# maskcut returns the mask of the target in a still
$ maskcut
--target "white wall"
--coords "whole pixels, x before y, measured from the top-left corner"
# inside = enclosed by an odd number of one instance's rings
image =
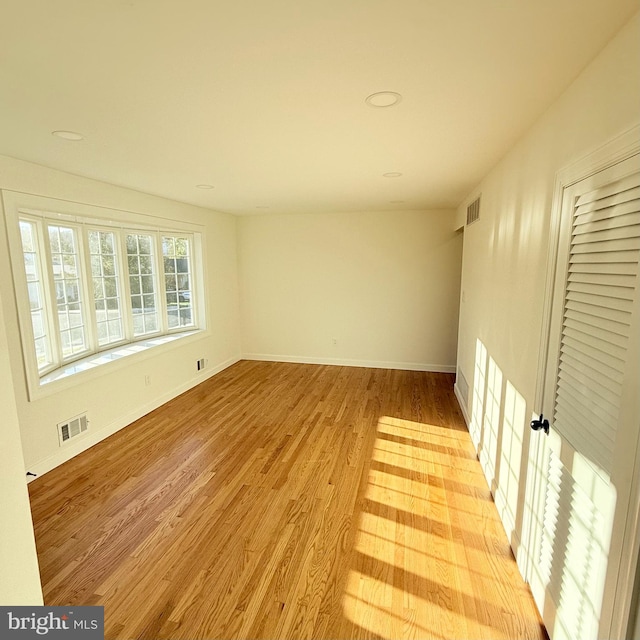
[[[43,603],[32,522],[23,461],[17,412],[13,391],[13,380],[8,355],[8,341],[5,329],[4,314],[0,305],[0,405],[2,412],[0,427],[0,485],[1,489],[0,518],[0,605],[39,605]]]
[[[239,219],[239,250],[244,356],[249,358],[452,371],[455,365],[462,237],[452,231],[454,211],[401,212],[252,216]]]
[[[535,404],[543,310],[551,206],[555,176],[561,170],[640,122],[640,15],[636,15],[585,70],[527,134],[489,174],[458,210],[456,228],[463,223],[467,203],[481,192],[481,220],[465,229],[464,242],[458,364],[471,389],[464,401],[473,426],[475,413],[484,430],[481,458],[508,533],[516,549],[523,534],[523,493],[530,434],[528,422],[539,409]],[[479,379],[483,371],[491,375],[486,398],[479,398],[480,410],[473,406],[473,381]],[[486,347],[486,360],[477,368],[475,362],[478,343]]]
[[[465,218],[466,204],[481,192],[481,220],[465,229],[462,284],[464,299],[461,304],[458,363],[468,380],[472,380],[476,339],[480,338],[514,384],[528,401],[532,401],[535,390],[548,248],[549,220],[555,176],[558,171],[634,125],[640,120],[640,16],[636,16],[618,36],[590,65],[526,136],[493,170],[457,211],[457,228]]]
[[[240,342],[235,217],[151,196],[12,159],[0,156],[0,188],[88,204],[202,225],[205,249],[208,331],[197,338],[178,342],[127,358],[125,367],[122,361],[100,367],[98,377],[78,378],[77,384],[44,398],[28,401],[16,309],[16,294],[12,283],[5,224],[0,229],[0,291],[4,309],[17,412],[21,430],[26,469],[41,473],[134,420],[238,359],[240,355]],[[85,411],[89,412],[90,432],[68,448],[59,449],[56,424]],[[196,369],[196,359],[208,358],[208,368],[199,374]],[[145,375],[151,375],[151,386],[145,386]]]

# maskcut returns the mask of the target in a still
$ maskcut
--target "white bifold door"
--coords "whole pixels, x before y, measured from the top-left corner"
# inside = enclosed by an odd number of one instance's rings
[[[630,602],[630,577],[638,547],[638,484],[637,473],[640,424],[639,280],[640,234],[640,156],[636,155],[563,189],[542,411],[549,424],[548,436],[542,429],[532,434],[535,472],[533,477],[532,560],[528,578],[551,640],[580,640],[624,637]]]

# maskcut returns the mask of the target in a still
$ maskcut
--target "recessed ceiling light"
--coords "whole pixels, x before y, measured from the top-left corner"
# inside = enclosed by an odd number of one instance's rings
[[[200,189],[207,190],[214,189],[214,186],[209,184],[199,184],[195,186]]]
[[[379,108],[391,107],[399,103],[402,99],[401,94],[389,91],[384,91],[371,94],[365,100],[366,104],[372,107]]]
[[[383,177],[390,178],[395,178],[399,177],[403,175],[401,172],[390,172],[383,174]]]
[[[80,141],[84,139],[84,136],[81,134],[76,132],[63,130],[57,130],[52,132],[52,135],[70,141]]]

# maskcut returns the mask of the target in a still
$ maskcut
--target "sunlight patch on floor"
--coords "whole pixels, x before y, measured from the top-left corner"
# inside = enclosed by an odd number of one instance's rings
[[[472,581],[491,583],[491,576],[483,570],[481,562],[474,564],[475,555],[486,554],[485,546],[492,536],[487,531],[479,541],[474,530],[483,521],[477,505],[486,499],[487,488],[466,433],[385,416],[379,422],[366,489],[364,493],[353,558],[343,597],[343,611],[346,618],[366,631],[386,640],[398,638],[504,637],[477,609],[501,611],[501,596],[489,591],[478,600],[471,587]]]

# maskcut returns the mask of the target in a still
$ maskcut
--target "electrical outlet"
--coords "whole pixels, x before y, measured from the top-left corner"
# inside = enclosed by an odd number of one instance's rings
[[[200,371],[204,369],[206,365],[207,360],[204,358],[200,358],[202,359],[197,360],[197,371]]]
[[[150,386],[151,384],[151,379],[150,375],[145,375],[144,382],[145,382],[145,386]]]
[[[333,338],[332,341],[332,343],[334,346],[337,345],[337,338]]]

